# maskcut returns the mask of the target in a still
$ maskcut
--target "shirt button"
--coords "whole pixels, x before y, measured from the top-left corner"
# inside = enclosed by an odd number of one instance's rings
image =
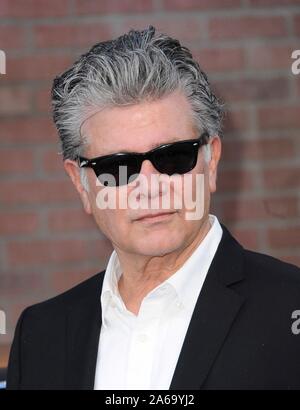
[[[178,301],[177,300],[176,305],[180,310],[181,308],[182,310],[183,306],[182,302]]]
[[[144,343],[148,340],[148,336],[145,334],[140,334],[138,337],[139,342]]]

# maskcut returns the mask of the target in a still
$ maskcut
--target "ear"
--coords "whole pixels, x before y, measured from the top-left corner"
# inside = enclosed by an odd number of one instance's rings
[[[220,137],[217,135],[210,139],[211,151],[211,158],[208,164],[209,176],[209,188],[211,193],[215,192],[216,191],[217,171],[218,164],[221,156],[221,147],[222,145]]]
[[[88,214],[92,213],[90,201],[88,193],[85,189],[81,182],[80,174],[80,170],[78,165],[77,162],[69,159],[65,159],[67,160],[64,160],[64,166],[65,170],[71,179],[76,189],[79,194],[85,210]]]

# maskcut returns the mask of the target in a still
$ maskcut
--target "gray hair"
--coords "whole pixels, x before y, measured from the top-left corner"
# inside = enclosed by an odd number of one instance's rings
[[[81,135],[80,128],[84,121],[95,112],[108,107],[132,105],[147,100],[156,100],[168,95],[177,90],[181,90],[189,102],[194,123],[198,130],[206,130],[210,135],[221,134],[223,107],[211,90],[207,77],[193,57],[188,48],[181,46],[179,41],[163,34],[156,34],[154,26],[150,26],[146,29],[141,31],[132,30],[114,40],[102,42],[95,45],[78,59],[70,69],[54,79],[52,90],[52,96],[53,118],[59,134],[64,159],[76,159],[78,155],[82,155],[87,140]]]

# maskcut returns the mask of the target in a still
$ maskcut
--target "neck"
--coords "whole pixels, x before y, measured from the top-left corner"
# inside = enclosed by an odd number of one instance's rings
[[[184,248],[163,256],[146,257],[142,256],[132,258],[132,255],[125,255],[121,252],[117,252],[122,270],[122,274],[118,283],[119,292],[127,309],[137,315],[144,297],[160,284],[166,280],[182,267],[185,262],[193,253],[207,234],[210,228],[209,216],[200,228],[200,230],[190,243]]]

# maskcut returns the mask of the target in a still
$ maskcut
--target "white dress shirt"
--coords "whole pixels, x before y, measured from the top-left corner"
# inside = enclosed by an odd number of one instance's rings
[[[138,315],[128,311],[118,291],[118,281],[122,272],[117,254],[114,250],[110,257],[105,274],[101,296],[102,316],[102,325],[100,335],[94,387],[95,390],[126,390],[130,389],[145,390],[152,390],[169,389],[177,362],[196,303],[208,271],[222,236],[222,229],[216,216],[209,215],[211,226],[206,236],[180,269],[153,290],[143,300]]]

